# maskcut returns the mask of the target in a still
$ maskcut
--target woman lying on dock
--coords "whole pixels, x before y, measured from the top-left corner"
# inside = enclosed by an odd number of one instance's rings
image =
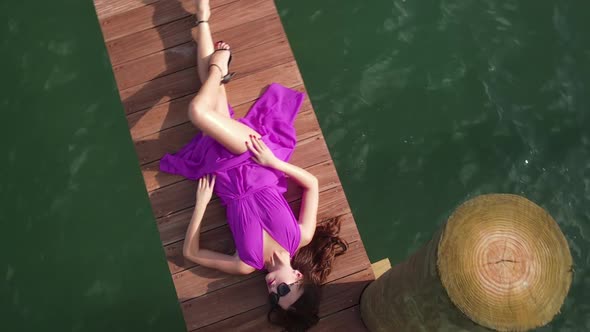
[[[290,330],[304,330],[318,322],[319,286],[326,280],[335,256],[346,250],[346,245],[338,236],[340,220],[327,221],[316,227],[319,193],[317,178],[305,170],[287,162],[297,144],[293,122],[304,98],[304,94],[272,83],[243,118],[238,120],[233,119],[233,111],[228,104],[224,84],[229,82],[234,74],[228,74],[231,51],[229,44],[218,42],[214,47],[208,23],[210,13],[209,0],[197,0],[197,19],[196,36],[199,77],[202,83],[201,89],[191,102],[188,110],[190,121],[202,131],[176,155],[165,155],[160,164],[163,171],[184,176],[198,181],[195,210],[186,234],[183,253],[186,258],[203,266],[234,274],[248,274],[258,270],[267,270],[266,280],[271,308],[267,319]],[[199,241],[201,220],[214,191],[226,206],[228,223],[236,245],[236,255],[228,255],[200,248]],[[297,221],[283,194],[287,188],[285,174],[303,188],[301,207]]]

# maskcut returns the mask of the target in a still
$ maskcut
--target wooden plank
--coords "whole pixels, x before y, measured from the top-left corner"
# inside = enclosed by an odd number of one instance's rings
[[[115,1],[111,0],[94,0],[95,7],[100,20],[103,20],[107,18],[112,16],[121,14],[141,7],[153,4],[158,1],[163,1],[161,0],[119,0]],[[212,7],[216,7],[221,6],[237,0],[214,0],[210,2]],[[162,0],[165,1],[170,1],[168,0]]]
[[[171,102],[159,105],[151,109],[134,113],[127,116],[129,127],[134,141],[170,128],[189,122],[188,113],[188,106],[194,94],[177,99]],[[259,95],[253,98],[253,99],[239,105],[233,105],[234,113],[234,118],[238,119],[245,116],[252,106],[258,99]],[[308,111],[312,111],[312,107],[309,98],[305,98],[298,114]],[[305,93],[304,85],[298,85],[291,88],[294,90]],[[298,131],[298,138],[300,135],[300,129],[296,127]]]
[[[236,55],[232,62],[232,70],[243,76],[250,75],[270,67],[293,60],[295,60],[291,52],[290,46],[285,36],[284,38],[275,39],[251,48],[235,53]]]
[[[190,16],[151,29],[145,30],[116,39],[107,41],[106,45],[112,65],[116,65],[194,40],[191,31],[195,24],[195,18]],[[251,31],[249,25],[260,25],[264,22],[256,22],[261,19],[270,15],[264,15],[264,5],[260,15],[249,17],[247,21],[241,20],[232,21],[224,25],[226,29],[220,29],[217,25],[217,16],[213,16],[210,23],[213,40],[227,40],[232,42],[232,46],[236,52],[249,47],[253,44],[258,45],[259,41],[250,37],[242,38],[237,38],[241,35],[246,35],[245,30]],[[262,31],[273,35],[268,37],[271,38],[280,36],[283,38],[282,29],[277,29],[276,24],[266,27],[259,27]]]
[[[182,306],[188,330],[192,330],[218,322],[240,313],[266,305],[268,294],[264,280],[264,276],[260,275],[237,284],[217,290],[183,303]],[[337,292],[339,298],[333,301],[325,301],[320,305],[329,306],[349,305],[358,300],[358,296],[368,281],[372,279],[372,272],[369,264],[356,264],[351,267],[352,253],[360,253],[366,261],[366,256],[361,241],[352,243],[348,252],[336,258],[334,265],[334,269],[330,275],[327,282],[335,281],[332,287],[326,289],[326,298],[335,297]],[[331,311],[324,308],[324,312]]]
[[[196,50],[195,43],[191,42],[187,42],[149,55],[113,66],[113,70],[118,89],[121,90],[141,84],[149,81],[187,68],[194,67],[196,63]]]
[[[278,83],[287,87],[291,88],[304,84],[295,61],[293,61],[276,66],[270,67],[253,75],[249,75],[244,79],[240,79],[227,85],[227,90],[228,100],[231,105],[240,105],[251,100],[256,99],[267,86],[271,83]]]
[[[118,0],[114,1],[112,0],[94,0],[95,9],[99,20],[105,20],[105,19],[115,15],[119,15],[141,7],[147,6],[155,3],[159,1],[170,1],[168,0]],[[236,0],[215,0],[211,2],[211,7],[217,7],[234,1]]]
[[[274,2],[275,1],[261,0],[238,0],[220,8],[216,11],[212,11],[212,22],[211,27],[212,31],[222,31],[234,26],[245,24],[266,16],[273,15],[278,16]],[[248,32],[251,28],[245,28]]]
[[[152,107],[165,102],[197,92],[200,86],[196,67],[192,67],[163,77],[161,77],[145,83],[120,91],[120,95],[126,114],[128,114]]]
[[[338,312],[321,319],[317,326],[315,326],[309,331],[316,332],[331,332],[335,331],[360,332],[368,332],[367,328],[363,324],[360,314],[360,305],[356,305],[349,308]]]
[[[186,181],[186,180],[183,176],[167,173],[160,171],[160,160],[158,160],[141,166],[141,169],[145,185],[148,192],[181,182]]]
[[[170,152],[174,153],[178,151],[195,137],[200,132],[195,126],[190,123],[185,123],[183,124],[167,130],[156,133],[135,141],[135,149],[141,166],[161,159],[166,153]]]
[[[240,25],[228,25],[228,28],[223,30],[217,30],[216,26],[212,24],[212,38],[214,41],[219,40],[224,40],[231,44],[232,49],[237,53],[243,50],[248,49],[269,41],[279,39],[286,39],[286,36],[283,30],[280,19],[276,14],[272,14],[255,19],[252,20]]]
[[[208,293],[198,298],[185,302],[181,305],[188,331],[193,330],[203,326],[209,325],[239,313],[264,305],[268,297],[263,275],[259,275],[241,283],[224,288],[220,290]]]
[[[388,270],[392,267],[388,258],[385,258],[377,262],[371,264],[373,271],[375,275],[375,278],[378,278]]]
[[[195,0],[171,0],[159,1],[147,0],[145,6],[138,6],[135,4],[123,4],[134,1],[127,0],[123,1],[115,1],[123,3],[122,6],[126,6],[128,10],[106,17],[101,18],[100,23],[104,40],[109,41],[136,33],[137,32],[160,26],[173,21],[190,16],[195,21],[194,15],[196,11]],[[210,2],[212,18],[213,19],[224,14],[226,5],[237,1],[233,0],[219,0]],[[224,17],[220,17],[216,19],[222,21]]]
[[[232,64],[232,70],[245,75],[249,72],[257,71],[265,68],[274,62],[273,58],[287,59],[292,57],[285,35],[275,33],[280,30],[280,22],[276,16],[268,16],[247,24],[256,26],[248,30],[251,43],[246,45],[241,36],[237,36],[237,32],[243,35],[243,27],[239,26],[215,33],[212,38],[228,41],[232,46],[235,55],[235,60]],[[189,41],[145,56],[113,66],[116,81],[119,89],[125,89],[146,82],[155,78],[167,75],[196,65],[196,44],[190,38]],[[258,55],[259,59],[251,60],[249,59]],[[234,39],[237,43],[237,49],[233,44]],[[268,54],[263,57],[263,53]],[[261,59],[265,59],[264,64]],[[273,42],[277,44],[268,44]]]
[[[179,121],[187,120],[181,124],[186,124],[188,119],[186,110],[175,106],[168,111],[158,110],[152,112],[153,110],[144,115],[143,119],[134,128],[140,127],[141,132],[157,131],[158,125],[162,127],[176,125]],[[167,151],[160,151],[162,154],[169,151],[178,150],[191,139],[196,132],[196,129],[192,130],[188,127],[182,127],[181,138],[174,136],[168,135],[166,131],[153,135],[151,140],[146,139],[142,140],[136,139],[135,141],[143,145],[152,144],[139,151],[150,151],[151,149],[165,146]],[[142,165],[142,172],[147,190],[151,192],[156,189],[186,180],[183,177],[161,172],[159,168],[159,158],[158,160]],[[299,142],[317,135],[321,132],[314,113],[308,98],[305,98],[299,113],[294,124],[297,129],[297,136]],[[256,101],[250,101],[239,106],[234,109],[236,118],[243,117],[251,106]],[[303,91],[303,86],[297,86],[295,90]],[[168,118],[163,121],[163,117]],[[186,100],[187,105],[190,101]],[[186,140],[181,143],[182,139]],[[168,112],[169,116],[164,112]]]
[[[242,282],[251,278],[258,277],[264,272],[258,271],[248,275],[232,275],[213,269],[201,266],[196,266],[192,268],[173,275],[173,279],[179,301],[184,302],[210,292]]]
[[[127,116],[128,125],[133,139],[135,141],[158,132],[189,122],[188,115],[188,105],[195,94],[191,94],[166,103],[158,105],[152,108],[134,113]],[[234,118],[239,118],[244,117],[259,96],[239,105],[232,105],[235,113]],[[312,107],[309,98],[305,98],[300,110],[300,114],[306,111],[311,111]],[[305,93],[304,85],[298,85],[291,88]]]
[[[161,26],[156,29],[151,29],[142,31],[117,39],[106,42],[106,46],[112,66],[116,65],[169,48],[185,43],[192,40],[191,29],[195,26],[194,18],[190,17],[184,18]]]
[[[227,331],[233,331],[235,330],[244,332],[249,331],[280,331],[282,329],[267,322],[266,315],[268,310],[268,306],[261,306],[244,313],[239,314],[230,318],[199,329],[193,330],[202,332]],[[320,322],[309,331],[324,331],[328,332],[339,331],[347,331],[355,332],[368,331],[363,324],[360,316],[359,305],[342,310],[320,319]]]
[[[189,18],[193,21],[195,20],[194,15],[196,9],[194,0],[182,0],[180,1],[159,1],[153,4],[139,8],[101,20],[101,25],[105,41],[109,41],[128,36],[140,31],[164,25],[167,23],[182,19]],[[211,10],[212,12],[210,20],[212,31],[221,31],[237,25],[243,24],[268,15],[272,15],[275,9],[273,2],[262,0],[239,0],[230,2],[226,1],[211,4]]]
[[[161,0],[120,0],[116,1],[110,0],[94,0],[94,4],[97,15],[99,20],[103,20],[108,17],[115,15],[134,9],[148,5]]]
[[[190,18],[185,18],[168,24],[161,27],[140,32],[136,34],[107,43],[107,47],[111,62],[117,68],[118,65],[183,44],[189,42],[193,42],[193,32],[194,21]],[[279,38],[285,38],[280,27],[280,22],[277,16],[269,16],[247,23],[249,27],[247,34],[246,34],[243,26],[236,26],[223,31],[213,31],[212,36],[213,40],[223,40],[231,42],[232,49],[236,52],[253,47],[260,44],[262,40],[273,40]]]
[[[196,67],[192,67],[187,69],[120,91],[120,95],[127,115],[145,109],[197,92],[200,84]],[[239,76],[226,87],[227,90],[228,100],[231,105],[239,105],[259,97],[261,91],[271,82],[279,83],[287,87],[294,87],[303,84],[301,77],[299,74],[295,61],[291,61],[276,66],[270,67],[253,75],[248,75],[243,77]]]
[[[159,171],[159,160],[145,164],[141,167],[147,191],[152,191],[172,184],[183,180],[183,178],[170,174]],[[317,120],[313,111],[307,111],[298,116],[295,121],[295,125],[299,130],[298,140],[303,141],[318,135],[321,132],[317,124]],[[164,146],[175,146],[176,140],[171,142],[166,142],[166,139],[170,136],[164,135],[157,141]],[[194,131],[188,131],[187,135],[193,135]],[[143,144],[151,141],[139,141]],[[191,126],[191,124],[187,124],[186,126]],[[188,139],[192,139],[192,136]],[[182,143],[183,145],[187,143]]]
[[[242,332],[253,331],[261,332],[274,331],[278,332],[284,330],[279,327],[270,324],[267,320],[268,305],[262,305],[250,310],[243,312],[231,317],[194,330],[192,331],[205,332],[230,331],[238,331]]]
[[[188,106],[191,100],[196,94],[194,93],[187,96],[176,99],[168,103],[161,104],[149,109],[133,113],[127,116],[128,125],[134,142],[164,130],[189,122],[188,115]]]
[[[157,219],[158,229],[160,233],[160,238],[163,245],[167,245],[172,244],[183,239],[187,228],[194,210],[194,204],[188,208],[167,216]],[[205,213],[201,228],[201,233],[216,228],[226,224],[226,210],[218,199],[216,199],[210,203]]]
[[[372,279],[371,272],[367,269],[344,278],[329,283],[324,286],[324,292],[320,305],[320,321],[311,331],[349,331],[348,326],[351,327],[350,331],[363,331],[364,326],[358,313],[358,304],[360,293],[364,288]],[[202,332],[211,331],[211,332],[236,330],[243,331],[275,331],[281,329],[267,322],[266,314],[268,310],[268,306],[264,305],[210,325],[194,330]],[[357,303],[351,307],[345,308],[351,303]],[[336,321],[335,318],[343,319],[343,322]],[[354,311],[356,307],[357,312]]]
[[[360,272],[350,276],[336,280],[333,282],[323,286],[323,298],[320,307],[320,312],[319,316],[322,317],[348,307],[351,307],[359,304],[361,293],[369,283],[375,279],[371,268],[370,267]]]
[[[158,160],[168,152],[173,153],[178,151],[199,132],[191,123],[186,123],[171,129],[148,136],[135,142],[135,147],[139,161],[142,166]],[[324,144],[321,146],[311,147],[315,149],[320,149],[325,146],[325,142],[323,143],[323,136],[316,135],[298,142],[298,146],[302,145],[309,144],[309,141],[313,141],[317,144]],[[319,130],[319,127],[315,128],[311,127],[301,129],[302,134],[307,137]],[[298,156],[303,152],[297,152],[298,149],[296,149],[293,156],[298,155],[297,159],[292,160],[308,160],[303,156]],[[312,116],[306,117],[299,121],[315,122]],[[330,157],[326,150],[323,154]],[[316,158],[315,162],[323,161],[325,159],[317,160]]]
[[[150,201],[152,205],[152,209],[156,218],[171,214],[175,212],[186,208],[190,206],[194,203],[195,191],[194,183],[186,180],[158,189],[149,193]],[[329,152],[321,136],[317,136],[300,142],[291,159],[292,163],[300,167],[305,168],[320,163],[329,159]]]
[[[198,265],[189,269],[180,272],[173,275],[174,284],[176,289],[179,300],[182,302],[228,286],[243,281],[252,277],[261,272],[257,272],[247,276],[243,276],[229,275],[217,270],[211,269]],[[351,244],[360,239],[356,226],[351,214],[349,213],[343,217],[340,235],[344,240]],[[231,237],[231,232],[226,228],[227,230],[223,237]],[[230,252],[234,249],[232,248],[222,250],[225,252]]]
[[[185,180],[183,177],[167,173],[160,171],[160,160],[157,160],[150,163],[144,164],[141,169],[146,187],[149,193],[150,192],[160,188],[168,186]],[[315,126],[308,126],[309,130],[298,130],[297,137],[299,141],[303,141],[318,135],[322,132],[317,125]],[[303,125],[317,120],[313,111],[308,111],[300,114],[295,121],[296,126],[300,123]]]
[[[191,15],[191,12],[187,11],[183,5],[192,7],[192,13],[195,13],[194,1],[157,1],[149,5],[140,7],[115,15],[102,19],[100,22],[104,40],[109,41],[129,35],[144,30],[159,26],[177,19]]]
[[[182,239],[192,215],[194,203],[194,198],[192,205],[188,208],[180,211],[169,216],[162,217],[157,220],[158,228],[162,242],[166,245]],[[327,161],[308,169],[313,174],[317,174],[320,184],[320,192],[335,188],[339,185],[339,180],[332,162]],[[210,229],[218,227],[225,224],[225,208],[218,199],[214,199],[209,204],[205,213],[201,227],[201,231],[204,232]],[[285,197],[288,202],[293,202],[301,198],[301,190],[294,182],[289,181],[288,190]],[[194,188],[194,182],[190,185]],[[192,198],[196,197],[193,194]]]
[[[341,186],[331,189],[320,193],[320,201],[318,211],[318,220],[324,220],[336,216],[345,214],[351,212]],[[165,253],[171,273],[177,273],[195,266],[195,263],[184,259],[182,253],[183,241],[178,241],[165,246]],[[211,235],[206,232],[201,235],[201,243],[203,246],[213,250],[222,250],[226,244],[215,243],[214,235]],[[290,204],[294,214],[298,214],[300,205],[300,199]],[[209,247],[206,239],[212,238],[213,247]],[[221,228],[213,228],[210,232],[220,229]],[[214,220],[211,222],[219,222],[219,220]],[[233,252],[230,250],[225,253]],[[369,265],[371,264],[367,261]]]

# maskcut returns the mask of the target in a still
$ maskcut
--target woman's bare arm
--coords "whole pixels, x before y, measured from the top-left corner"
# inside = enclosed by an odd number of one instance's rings
[[[241,261],[237,256],[228,255],[205,249],[201,249],[199,244],[200,236],[200,227],[207,205],[211,198],[215,181],[214,177],[207,176],[198,180],[197,198],[193,215],[186,233],[183,249],[183,255],[188,259],[198,264],[232,274],[248,274],[254,271],[255,269]]]
[[[249,149],[254,155],[253,159],[258,163],[264,166],[271,167],[284,173],[296,182],[303,188],[302,201],[299,218],[299,222],[301,230],[301,236],[300,247],[307,245],[311,240],[315,232],[317,221],[317,213],[319,202],[319,186],[317,178],[307,171],[299,167],[276,158],[272,152],[263,141],[256,137],[251,136],[251,141],[247,145]]]
[[[315,232],[317,221],[317,214],[319,202],[319,186],[317,178],[305,170],[299,167],[283,161],[279,160],[272,166],[276,169],[283,172],[295,181],[303,188],[302,199],[299,216],[299,222],[301,230],[301,236],[300,247],[307,245],[312,239]]]

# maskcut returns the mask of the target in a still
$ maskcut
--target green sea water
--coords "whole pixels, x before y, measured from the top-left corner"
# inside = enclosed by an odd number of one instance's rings
[[[277,0],[280,14],[364,242],[372,262],[388,256],[393,265],[403,261],[426,242],[460,203],[479,194],[498,192],[523,195],[546,209],[556,220],[566,236],[575,264],[574,282],[560,315],[542,331],[590,331],[590,280],[588,276],[590,236],[590,3],[582,0],[544,1],[389,0],[372,1],[352,0],[297,1]]]
[[[0,167],[0,330],[7,332],[36,331],[122,331],[185,331],[185,326],[145,188],[92,1],[65,0],[56,2],[1,2],[0,7],[0,103],[1,117],[0,145],[2,158]]]

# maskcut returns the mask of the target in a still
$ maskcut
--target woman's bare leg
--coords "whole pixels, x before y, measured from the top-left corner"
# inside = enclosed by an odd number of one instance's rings
[[[214,51],[214,46],[211,34],[210,27],[208,22],[198,24],[195,35],[197,46],[197,66],[200,80],[203,84],[208,77],[210,57]],[[216,105],[214,110],[225,116],[230,116],[225,88],[219,85],[218,89],[219,91]],[[196,17],[197,21],[208,21],[210,17],[210,11],[209,0],[196,0]]]
[[[241,154],[247,150],[245,143],[250,140],[249,135],[261,136],[258,133],[249,127],[225,115],[220,114],[216,109],[220,98],[222,98],[220,91],[220,82],[223,76],[228,73],[227,63],[230,53],[229,51],[219,51],[210,56],[210,63],[217,66],[208,66],[208,71],[207,76],[198,92],[189,105],[189,117],[192,123],[205,133],[213,138],[234,154]],[[218,48],[229,50],[229,45],[222,43]]]

